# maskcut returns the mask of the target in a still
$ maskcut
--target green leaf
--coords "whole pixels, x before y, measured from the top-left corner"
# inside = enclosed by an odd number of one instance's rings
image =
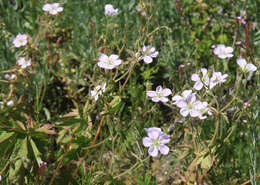
[[[38,166],[40,167],[39,164],[40,161],[42,161],[40,157],[41,155],[41,154],[38,149],[35,143],[32,139],[30,139],[30,143],[32,147],[34,155],[37,161]]]
[[[5,131],[1,133],[0,138],[0,143],[1,143],[8,139],[13,135],[14,135],[14,132],[5,132]]]

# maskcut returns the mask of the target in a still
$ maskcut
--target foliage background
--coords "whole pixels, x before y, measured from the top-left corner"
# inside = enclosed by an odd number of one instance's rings
[[[7,107],[0,111],[0,168],[3,184],[48,184],[54,175],[53,184],[131,184],[193,184],[197,182],[208,184],[241,184],[249,179],[257,185],[257,179],[252,178],[260,173],[257,161],[260,161],[259,144],[259,69],[249,81],[237,82],[239,74],[236,59],[241,55],[259,67],[259,42],[260,38],[259,25],[259,13],[260,1],[226,0],[185,0],[181,1],[167,0],[160,1],[144,0],[89,0],[59,1],[65,9],[57,16],[49,16],[42,11],[42,7],[47,1],[23,0],[1,0],[0,5],[0,34],[1,38],[0,51],[1,70],[0,97],[1,101],[15,100],[15,107]],[[230,106],[221,114],[210,117],[204,121],[193,119],[183,119],[176,108],[169,105],[155,104],[146,97],[146,90],[154,89],[159,85],[171,88],[174,95],[193,86],[190,76],[202,67],[224,72],[229,74],[229,81],[213,91],[214,96],[199,94],[209,102],[214,99],[212,104],[219,111],[230,101]],[[160,127],[171,136],[170,154],[159,158],[150,158],[142,144],[142,139],[146,134],[144,129],[153,126]],[[99,52],[118,54],[125,62],[117,70],[107,71],[98,68],[97,64]],[[142,62],[135,63],[135,54],[144,44],[155,46],[160,56],[152,63],[148,65]],[[235,56],[228,61],[228,68],[212,53],[211,45],[220,43],[233,47]],[[105,80],[108,87],[104,95],[96,103],[90,96],[90,90]],[[27,47],[17,49],[12,46],[12,41],[18,33],[26,33],[31,36]],[[32,57],[33,67],[23,72],[15,65],[18,58],[23,55]],[[118,15],[110,17],[104,16],[104,6],[109,3],[120,10]],[[234,18],[240,15],[250,24],[250,31],[246,34],[246,28]],[[5,82],[4,74],[12,71],[18,76],[14,82]],[[46,170],[41,174],[40,167],[37,163],[42,160],[48,163]],[[241,40],[245,44],[246,39],[248,43],[244,48],[234,44]],[[245,100],[251,103],[250,107],[244,107]],[[142,12],[137,13],[136,6],[141,8]],[[174,124],[174,130],[167,129]],[[185,67],[179,68],[182,63]]]

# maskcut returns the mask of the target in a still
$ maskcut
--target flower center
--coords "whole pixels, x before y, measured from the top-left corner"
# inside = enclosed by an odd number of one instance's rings
[[[187,109],[190,110],[192,110],[194,106],[192,103],[188,103],[187,105]]]
[[[227,54],[225,50],[221,50],[220,54],[221,52],[221,55],[226,55]]]
[[[20,38],[19,41],[21,43],[25,42],[24,41],[24,39]]]
[[[113,62],[112,61],[108,59],[107,64],[108,65],[113,65]]]
[[[157,92],[157,97],[160,98],[164,97],[162,93],[163,92]]]
[[[158,139],[154,139],[152,142],[154,147],[159,147],[160,145],[160,141]]]

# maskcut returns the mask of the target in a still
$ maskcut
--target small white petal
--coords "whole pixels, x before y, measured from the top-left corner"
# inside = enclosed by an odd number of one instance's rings
[[[165,145],[160,145],[159,149],[160,151],[163,155],[167,155],[169,152],[169,147]]]
[[[172,94],[170,89],[168,88],[166,88],[162,90],[162,94],[165,96],[170,96],[168,95]]]
[[[152,62],[153,61],[152,57],[148,56],[144,56],[143,58],[144,62],[148,64]]]
[[[154,91],[147,91],[146,95],[147,93],[147,96],[151,97],[155,97],[156,96],[156,92]]]
[[[152,100],[152,101],[157,102],[161,101],[159,100],[161,99],[157,97],[153,97]]]
[[[144,137],[142,141],[144,146],[147,147],[153,146],[151,145],[153,144],[151,138],[147,137]]]
[[[148,150],[149,155],[151,155],[153,157],[157,157],[158,155],[158,149],[154,147],[150,147]]]

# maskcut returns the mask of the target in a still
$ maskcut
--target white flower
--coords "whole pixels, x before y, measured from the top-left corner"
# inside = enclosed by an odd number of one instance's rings
[[[238,60],[237,58],[237,63],[240,67],[244,73],[251,72],[253,72],[257,70],[257,67],[254,65],[250,63],[247,63],[245,59],[241,58],[239,58]]]
[[[165,145],[165,144],[169,143],[170,139],[170,136],[161,131],[161,129],[157,127],[150,127],[152,128],[145,129],[148,135],[148,137],[144,137],[142,140],[145,147],[149,147],[148,151],[149,155],[153,157],[157,157],[159,153],[159,150],[163,155],[167,155],[169,152],[169,147]]]
[[[221,45],[216,45],[218,46],[214,49],[214,53],[216,56],[217,54],[219,58],[223,59],[233,57],[232,51],[233,53],[233,48],[231,47],[225,47],[225,45],[223,44],[219,44]]]
[[[118,55],[113,54],[108,57],[107,55],[103,54],[102,53],[99,57],[99,59],[98,66],[105,69],[112,69],[116,67],[122,63],[122,60],[119,59]]]
[[[105,7],[105,15],[114,15],[118,14],[118,8],[116,9],[115,10],[111,4],[106,4]]]
[[[167,88],[163,89],[162,86],[157,86],[156,91],[147,91],[147,96],[151,97],[152,99],[152,101],[157,102],[161,101],[162,102],[166,102],[170,100],[166,97],[169,96],[171,94],[171,90]]]
[[[58,13],[63,11],[63,7],[62,6],[61,8],[59,3],[54,3],[48,4],[48,3],[44,5],[42,9],[47,12],[48,12],[52,15],[56,15]]]
[[[7,102],[6,105],[9,106],[13,106],[14,104],[15,103],[11,100]]]
[[[183,90],[182,96],[177,95],[172,98],[173,101],[176,101],[173,104],[180,108],[180,114],[185,117],[189,115],[189,113],[192,117],[196,117],[200,115],[200,114],[196,108],[195,103],[196,105],[196,98],[195,93],[192,93],[192,90],[185,90],[184,92]]]
[[[14,74],[8,75],[10,74],[5,74],[4,78],[5,76],[5,79],[10,80],[12,80],[16,78],[16,75]]]
[[[217,84],[221,84],[225,82],[227,77],[229,76],[227,74],[223,74],[223,76],[221,72],[213,72],[212,77],[210,79],[210,89],[217,85]]]
[[[138,58],[140,59],[138,60],[142,60],[143,59],[145,63],[149,64],[150,63],[154,60],[152,59],[155,58],[158,56],[159,52],[154,49],[156,48],[148,46],[143,46],[142,51],[142,56]]]
[[[212,114],[209,109],[208,107],[208,103],[207,102],[203,102],[197,101],[195,103],[195,107],[199,114],[199,119],[203,119],[207,118],[207,116],[203,115],[207,113],[208,115],[212,115]]]
[[[92,89],[91,92],[91,96],[94,97],[95,101],[99,100],[98,99],[98,96],[105,92],[106,84],[106,82],[104,82],[101,87],[101,85],[96,86],[93,91]]]
[[[197,93],[192,93],[192,90],[184,90],[181,95],[182,96],[176,95],[173,97],[172,98],[173,101],[176,101],[172,104],[174,104],[180,108],[184,106],[182,104],[184,100],[184,103],[190,95],[191,95],[194,100],[194,97],[196,101],[196,97],[195,94]]]
[[[191,74],[193,75],[191,77],[192,81],[195,81],[194,88],[194,89],[199,90],[200,90],[204,87],[203,86],[207,89],[208,89],[210,80],[209,79],[208,72],[206,68],[201,68],[199,71],[200,74],[201,71],[202,75],[202,77],[201,79],[199,74]]]
[[[24,69],[29,66],[31,66],[31,59],[30,58],[26,59],[26,57],[23,57],[19,59],[17,63],[18,63],[19,67],[20,65],[22,69]]]
[[[17,47],[25,46],[27,43],[27,35],[25,34],[21,34],[19,33],[13,41],[13,43],[15,46],[15,47],[19,48]]]

